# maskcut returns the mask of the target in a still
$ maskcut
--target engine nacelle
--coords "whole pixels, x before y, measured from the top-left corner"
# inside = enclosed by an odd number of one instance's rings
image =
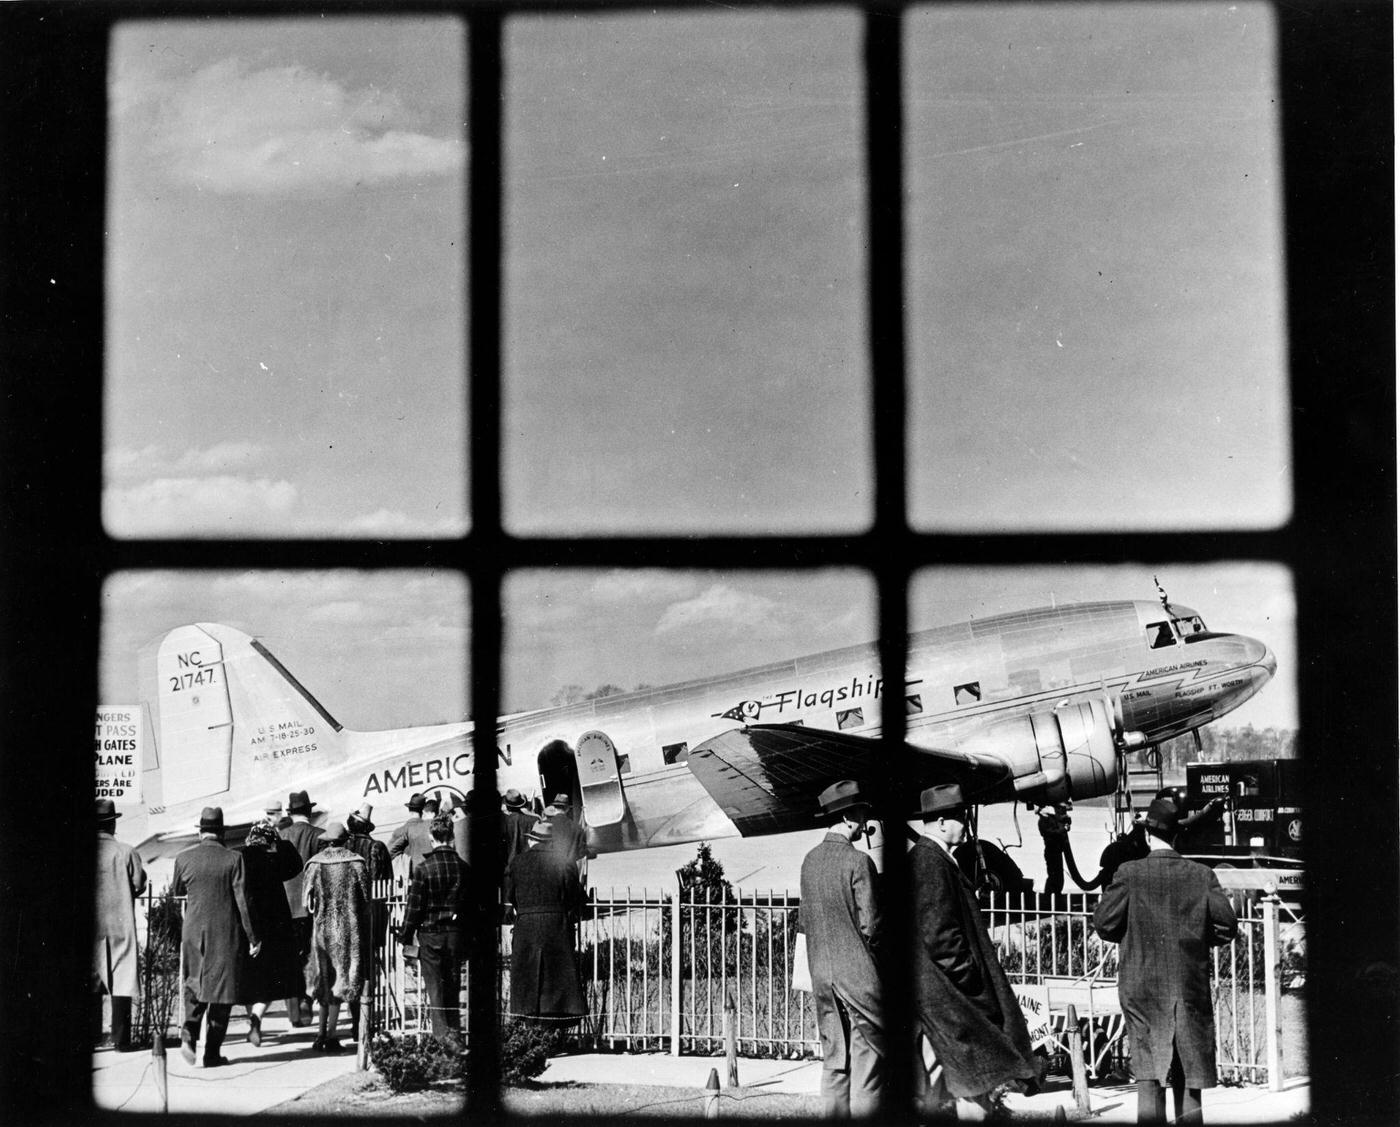
[[[1012,771],[1016,799],[1038,804],[1088,798],[1111,793],[1116,788],[1118,756],[1112,718],[1104,701],[1094,699],[1076,701],[1059,707],[994,724],[960,743],[961,749],[995,756],[1008,763]]]

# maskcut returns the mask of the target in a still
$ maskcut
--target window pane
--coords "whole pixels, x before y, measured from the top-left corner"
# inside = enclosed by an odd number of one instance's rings
[[[457,534],[465,528],[465,447],[463,214],[465,61],[461,25],[453,19],[129,22],[114,33],[111,65],[105,523],[117,536],[425,536]]]
[[[865,526],[870,514],[868,366],[864,341],[865,263],[858,20],[850,13],[766,13],[514,19],[507,35],[505,496],[508,522],[515,531],[848,530]]]
[[[1280,173],[1273,19],[1266,5],[1235,5],[938,6],[913,12],[909,25],[906,152],[910,187],[911,513],[916,524],[947,529],[1267,527],[1290,515]]]
[[[167,830],[192,830],[203,806],[221,806],[230,824],[261,814],[266,799],[310,787],[317,809],[340,821],[367,801],[377,808],[376,827],[384,837],[403,817],[408,774],[395,786],[399,770],[423,759],[412,750],[445,740],[451,732],[423,733],[390,749],[380,735],[389,730],[439,725],[461,726],[466,717],[468,637],[466,585],[453,573],[289,572],[121,572],[105,584],[100,675],[102,705],[137,712],[142,726],[142,793],[123,797],[120,837],[134,844]],[[424,763],[415,774],[424,783],[466,792],[470,776],[449,761],[430,772]],[[350,759],[358,765],[334,770]]]

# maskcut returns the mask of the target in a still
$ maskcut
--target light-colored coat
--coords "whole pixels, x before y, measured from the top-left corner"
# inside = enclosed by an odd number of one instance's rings
[[[172,893],[187,896],[182,931],[182,953],[186,986],[200,1002],[233,1004],[242,1000],[244,992],[242,977],[249,944],[258,940],[248,909],[242,855],[209,838],[177,854],[173,866]]]
[[[1238,932],[1237,919],[1213,871],[1181,856],[1174,849],[1154,849],[1144,858],[1122,864],[1094,912],[1094,927],[1103,938],[1120,944],[1118,995],[1132,1039],[1132,1066],[1136,1077],[1166,1083],[1175,1045],[1188,1088],[1207,1088],[1217,1085],[1214,1023],[1209,948],[1230,942]]]
[[[358,999],[369,967],[371,912],[371,889],[366,863],[358,854],[341,846],[329,846],[311,858],[303,872],[306,911],[313,917],[312,944],[306,967],[308,990],[315,997],[324,998],[327,988],[334,999]]]
[[[134,997],[138,991],[137,941],[133,901],[145,891],[147,879],[140,857],[131,847],[118,841],[111,834],[99,832],[97,841],[96,932],[94,974],[111,995]]]
[[[435,848],[431,835],[429,822],[419,817],[411,817],[394,830],[389,843],[389,851],[391,859],[397,859],[401,854],[408,853],[410,871],[421,865],[425,856]]]
[[[884,1043],[882,1030],[881,989],[876,954],[880,937],[880,912],[876,898],[877,873],[869,856],[857,851],[846,836],[832,831],[805,857],[801,869],[801,905],[799,911],[799,929],[805,937],[819,1030],[825,1051],[829,1046],[831,1067],[842,1071],[848,1067],[848,1048],[836,1002],[838,998],[873,1048],[879,1053]]]

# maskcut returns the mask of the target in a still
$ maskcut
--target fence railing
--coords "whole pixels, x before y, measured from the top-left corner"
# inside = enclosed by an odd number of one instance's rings
[[[799,900],[790,893],[691,889],[677,893],[613,889],[593,891],[576,924],[576,951],[589,1014],[570,1036],[580,1046],[601,1050],[711,1054],[723,1049],[725,1008],[730,1005],[738,1051],[745,1056],[795,1058],[820,1056],[813,995],[793,986]],[[1301,997],[1303,921],[1269,897],[1235,896],[1240,936],[1211,955],[1218,1056],[1222,1081],[1280,1086],[1287,1077],[1306,1074],[1305,1023]],[[982,897],[983,916],[1008,977],[1015,984],[1080,983],[1116,1000],[1117,945],[1100,940],[1090,924],[1097,894]],[[147,921],[142,949],[143,997],[137,1001],[135,1033],[178,1022],[179,901],[150,891],[142,900]],[[416,965],[391,938],[377,954],[370,986],[373,1026],[392,1031],[422,1031],[429,1026],[426,995]],[[501,928],[497,978],[501,1013],[508,1013],[511,928]],[[375,896],[386,904],[391,935],[402,919],[402,894],[388,881],[376,882]],[[462,1005],[468,1005],[464,975]]]

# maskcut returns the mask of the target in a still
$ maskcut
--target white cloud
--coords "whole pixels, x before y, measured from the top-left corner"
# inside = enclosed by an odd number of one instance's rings
[[[740,591],[723,584],[715,584],[694,598],[670,605],[660,617],[654,631],[657,636],[695,632],[711,635],[718,634],[773,635],[779,632],[778,614],[781,604],[763,596]]]
[[[430,522],[412,517],[400,511],[381,508],[373,512],[355,517],[346,522],[342,530],[343,534],[353,536],[420,537],[459,535],[465,531],[465,521],[461,516],[443,518]]]
[[[209,477],[159,477],[128,487],[108,487],[103,498],[104,523],[114,535],[129,536],[196,535],[206,533],[226,535],[232,532],[286,533],[295,531],[293,520],[298,499],[297,487],[284,480],[217,475]]]
[[[431,136],[415,130],[413,116],[394,94],[372,87],[349,90],[331,78],[294,66],[252,70],[241,59],[229,58],[191,74],[163,81],[119,83],[116,104],[134,122],[138,107],[149,107],[149,149],[177,179],[218,193],[266,195],[351,187],[403,178],[453,173],[463,167],[466,145],[458,138]]]
[[[206,448],[188,448],[179,455],[169,456],[160,445],[149,445],[140,449],[126,448],[109,449],[105,456],[105,468],[109,477],[173,477],[203,474],[218,474],[251,467],[261,461],[266,451],[261,445],[244,440],[218,443]]]
[[[698,584],[693,576],[662,570],[638,570],[616,569],[597,578],[592,585],[589,595],[603,602],[633,604],[671,601],[685,598],[693,594]]]

